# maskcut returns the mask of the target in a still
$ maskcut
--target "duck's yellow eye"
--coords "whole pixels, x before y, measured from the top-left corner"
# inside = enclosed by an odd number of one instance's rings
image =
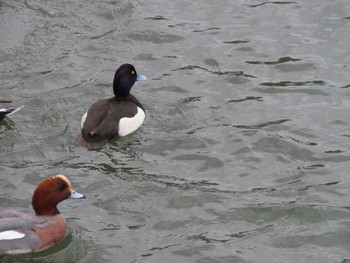
[[[131,72],[132,75],[135,75],[135,71],[133,69]]]

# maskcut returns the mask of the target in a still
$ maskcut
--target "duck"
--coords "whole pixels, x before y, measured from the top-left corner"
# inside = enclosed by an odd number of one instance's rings
[[[14,210],[0,210],[0,254],[15,254],[32,252],[36,252],[51,247],[64,237],[67,228],[67,224],[64,216],[58,211],[57,207],[58,203],[68,198],[77,199],[83,199],[86,195],[74,191],[68,178],[61,174],[50,176],[40,183],[35,190],[32,199],[32,204],[35,214],[29,214]]]
[[[143,123],[146,115],[144,107],[138,99],[129,92],[136,81],[145,80],[148,78],[143,75],[138,75],[134,66],[130,64],[122,64],[115,72],[113,83],[113,88],[114,96],[110,98],[100,100],[94,103],[82,117],[81,122],[81,135],[76,139],[75,143],[88,148],[100,148],[107,144],[107,140],[117,137],[123,137],[137,130]]]
[[[6,108],[0,108],[0,121],[5,118],[5,117],[18,111],[22,109],[24,107],[23,105],[19,107],[14,108],[16,107]],[[0,100],[0,103],[12,103],[12,101],[10,100]]]

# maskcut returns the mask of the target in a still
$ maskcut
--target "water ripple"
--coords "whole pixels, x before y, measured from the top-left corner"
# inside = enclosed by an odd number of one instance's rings
[[[251,42],[247,40],[232,40],[230,41],[225,41],[222,43],[227,44],[243,44]]]
[[[130,33],[127,35],[131,40],[148,42],[157,43],[172,43],[184,40],[184,37],[178,35],[161,33],[149,30],[144,30],[146,31]]]
[[[297,2],[291,1],[266,1],[268,2],[264,2],[257,4],[253,5],[249,5],[249,7],[253,7],[253,8],[262,6],[270,4],[280,5],[293,4],[297,4]]]
[[[244,71],[216,71],[210,70],[206,68],[200,66],[194,65],[190,65],[182,67],[175,69],[171,70],[174,71],[192,70],[199,69],[203,71],[206,71],[212,73],[216,75],[220,75],[235,76],[241,76],[249,78],[256,78],[255,76],[248,74],[244,73]]]
[[[231,102],[237,103],[247,101],[252,101],[250,100],[262,102],[263,100],[263,98],[259,96],[248,96],[242,99],[233,99],[226,102],[224,103],[233,103]]]
[[[264,93],[270,94],[287,93],[292,93],[290,94],[296,93],[300,93],[310,95],[322,95],[326,96],[330,94],[318,89],[313,89],[301,88],[303,89],[298,88],[294,89],[276,88],[254,88],[255,91],[258,91]],[[275,82],[274,84],[273,82],[271,86],[274,86]],[[283,85],[282,83],[282,85],[280,84],[282,87]],[[266,85],[269,86],[269,84]],[[289,86],[289,85],[290,84],[286,85]]]
[[[246,63],[251,64],[257,65],[257,64],[274,65],[290,62],[301,61],[301,59],[298,59],[290,57],[282,57],[280,58],[276,61],[246,61]]]
[[[270,121],[254,125],[233,125],[233,127],[234,127],[242,129],[258,129],[266,127],[273,125],[278,125],[292,120],[288,119],[280,119],[282,120]]]
[[[319,86],[326,85],[326,82],[322,80],[314,80],[310,81],[288,81],[270,82],[266,82],[260,83],[260,85],[265,86],[280,86],[284,87],[293,86],[306,86],[317,85]]]

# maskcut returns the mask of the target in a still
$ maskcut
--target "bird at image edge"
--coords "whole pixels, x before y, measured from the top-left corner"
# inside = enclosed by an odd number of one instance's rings
[[[79,199],[85,198],[84,195],[74,191],[68,178],[63,175],[54,175],[40,183],[34,192],[32,200],[32,204],[35,214],[29,214],[13,210],[0,210],[0,254],[14,254],[40,251],[53,245],[63,238],[66,232],[67,224],[63,215],[61,215],[57,208],[58,203],[68,198]]]
[[[113,83],[113,87],[114,97],[97,101],[90,108],[83,116],[81,120],[81,135],[76,139],[75,143],[88,148],[100,148],[107,144],[108,140],[119,136],[122,137],[127,135],[137,130],[142,124],[145,118],[145,110],[143,105],[129,92],[136,81],[144,80],[148,79],[143,75],[138,75],[133,65],[129,64],[123,64],[116,70]]]
[[[22,109],[24,107],[22,104],[22,106],[15,108],[16,107],[6,108],[0,108],[0,121],[5,118],[5,117],[14,113]],[[5,100],[0,100],[0,103],[10,103],[13,101]]]

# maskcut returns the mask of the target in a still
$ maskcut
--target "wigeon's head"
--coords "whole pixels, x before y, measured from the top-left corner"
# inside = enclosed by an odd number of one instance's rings
[[[36,215],[41,216],[52,216],[60,213],[57,208],[57,204],[66,199],[71,198],[80,199],[85,197],[84,195],[76,192],[72,189],[71,184],[67,177],[63,175],[55,175],[40,183],[34,192],[32,200],[32,205]]]

